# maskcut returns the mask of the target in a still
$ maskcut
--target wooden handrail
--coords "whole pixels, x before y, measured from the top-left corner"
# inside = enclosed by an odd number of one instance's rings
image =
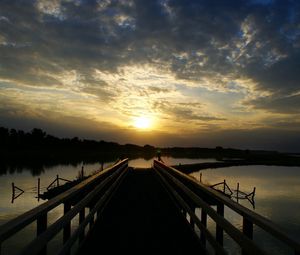
[[[120,161],[114,165],[92,176],[73,187],[41,205],[32,209],[31,210],[0,226],[0,244],[5,240],[26,226],[39,218],[44,216],[48,212],[59,205],[71,199],[76,197],[83,190],[93,185],[103,178],[109,175],[116,170],[123,166],[128,166],[128,159],[123,159],[125,160]]]
[[[179,203],[181,207],[187,211],[199,229],[202,231],[209,242],[215,250],[217,255],[221,254],[224,255],[228,254],[227,253],[224,249],[216,240],[206,227],[199,219],[193,211],[180,195],[176,192],[161,173],[154,168],[154,169],[160,177],[163,183],[166,187],[168,192],[170,192],[175,198],[177,203],[178,202]]]
[[[127,171],[122,172],[120,176],[118,176],[117,180],[113,183],[105,193],[98,201],[90,212],[77,228],[72,235],[72,236],[64,245],[58,254],[58,255],[62,255],[67,254],[70,250],[75,241],[76,241],[78,237],[79,239],[81,234],[84,234],[85,227],[86,227],[92,218],[95,213],[97,212],[98,214],[101,213],[105,205],[109,202],[109,200],[113,193],[117,188],[120,184],[122,180],[128,172],[128,168]],[[99,211],[100,207],[102,207],[101,211]]]
[[[248,237],[244,235],[227,220],[223,217],[221,216],[208,204],[196,194],[192,191],[176,178],[169,173],[170,172],[163,171],[163,174],[169,179],[181,190],[186,194],[187,194],[190,199],[199,207],[203,209],[216,223],[219,226],[227,232],[243,249],[246,249],[252,252],[249,254],[260,254],[262,255],[266,253],[262,251],[262,250],[253,243]],[[159,166],[155,166],[157,170],[158,169],[164,170],[165,169]]]
[[[27,255],[38,254],[49,241],[66,225],[83,209],[89,204],[96,195],[98,195],[101,190],[112,180],[116,177],[120,177],[116,179],[119,180],[123,176],[122,173],[124,167],[120,167],[116,172],[109,176],[94,189],[83,199],[79,202],[67,213],[59,219],[53,224],[45,231],[28,245],[21,253],[23,255]],[[87,217],[89,217],[89,221],[93,216],[94,214],[92,210]],[[116,183],[113,183],[110,187],[109,191],[111,192],[114,187],[115,187]],[[94,207],[94,209],[96,208],[98,207]],[[103,200],[102,201],[103,204]]]
[[[160,161],[154,160],[154,167],[159,166],[173,175],[183,180],[189,184],[190,188],[192,187],[194,192],[197,191],[201,192],[208,196],[225,205],[242,216],[246,220],[258,226],[274,237],[275,237],[281,241],[294,250],[296,254],[300,254],[300,243],[275,224],[270,220],[258,214],[239,204],[217,191],[212,188],[208,187],[187,175],[170,166],[167,166]]]

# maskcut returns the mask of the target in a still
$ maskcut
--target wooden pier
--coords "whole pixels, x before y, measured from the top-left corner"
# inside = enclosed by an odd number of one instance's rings
[[[130,168],[125,179],[119,189],[106,207],[86,242],[80,250],[80,254],[95,254],[94,251],[98,249],[99,243],[101,239],[101,251],[104,254],[117,254],[121,252],[125,254],[189,254],[196,250],[201,250],[201,246],[197,237],[180,213],[157,177],[153,169],[134,169]]]
[[[62,232],[62,245],[56,254],[115,254],[119,252],[133,254],[206,254],[209,246],[217,254],[231,254],[230,250],[223,245],[225,232],[240,248],[242,254],[268,254],[268,250],[263,250],[259,240],[255,240],[255,233],[258,228],[262,229],[271,236],[284,244],[291,250],[291,254],[300,254],[300,244],[269,220],[235,202],[226,196],[171,167],[165,165],[161,162],[155,160],[151,169],[135,169],[127,166],[129,160],[125,159],[87,179],[43,204],[21,215],[0,227],[0,245],[31,223],[36,222],[36,237],[22,250],[17,253],[22,255],[47,254],[47,245],[58,233]],[[225,209],[233,210],[241,219],[242,228],[240,230],[224,217]],[[49,212],[60,205],[64,205],[64,214],[56,221],[50,225],[47,220]],[[213,232],[208,227],[208,219],[216,224]],[[71,222],[77,215],[79,219],[77,226],[73,228]]]

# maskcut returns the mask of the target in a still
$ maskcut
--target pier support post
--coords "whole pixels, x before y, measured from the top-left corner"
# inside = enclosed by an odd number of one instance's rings
[[[14,200],[24,193],[25,191],[22,189],[18,187],[13,183],[15,182],[12,182],[12,198],[11,203],[14,203]],[[19,193],[17,196],[15,190],[17,189],[19,192]]]
[[[44,232],[45,230],[46,232],[47,226],[47,213],[45,213],[43,214],[37,218],[37,236],[38,236]],[[41,251],[39,254],[40,255],[46,255],[47,253],[47,246],[45,246]]]
[[[68,222],[65,226],[63,230],[63,244],[65,244],[67,242],[71,235],[71,222],[72,221]],[[64,204],[64,215],[69,211],[71,210],[71,203],[67,202],[65,203]],[[67,253],[66,251],[66,255],[70,255],[70,249]]]
[[[83,208],[79,213],[79,225],[84,221],[85,217],[85,208]],[[83,231],[79,236],[79,243],[81,243],[84,239],[85,235],[85,231],[83,229]]]
[[[14,199],[15,195],[15,189],[14,182],[12,182],[12,196]]]
[[[91,230],[94,224],[95,220],[94,216],[93,214],[89,223],[90,230]],[[89,209],[89,213],[93,208],[93,205],[90,205]]]
[[[223,244],[223,230],[217,223],[216,228],[216,238],[217,242],[221,244],[222,246]],[[217,205],[217,212],[220,216],[224,217],[224,205],[225,204],[219,203]]]
[[[249,239],[253,240],[253,224],[250,220],[245,217],[243,217],[243,234],[247,236]],[[246,252],[248,251],[242,250],[242,253],[243,255],[248,254],[250,254]]]
[[[253,224],[250,220],[245,217],[243,217],[243,232],[248,238],[252,240],[253,238]]]
[[[203,226],[207,227],[207,214],[203,209],[202,207],[201,209],[201,222],[203,225]],[[203,230],[201,230],[200,236],[200,240],[203,246],[206,247],[206,239],[205,234]]]
[[[237,183],[237,189],[236,194],[237,204],[239,201],[239,183]]]
[[[70,238],[71,232],[71,222],[69,222],[69,223],[65,225],[63,232],[63,243],[66,243],[69,238]],[[69,202],[65,202],[67,203],[64,203],[64,215],[69,211],[71,210],[71,204]]]
[[[13,203],[15,198],[15,189],[14,182],[12,182],[12,198],[11,203]]]
[[[194,230],[195,226],[195,223],[192,217],[190,215],[190,224],[193,230]],[[195,213],[195,206],[191,206],[192,211]]]
[[[37,197],[39,203],[40,195],[40,178],[38,178],[38,182],[37,193]]]

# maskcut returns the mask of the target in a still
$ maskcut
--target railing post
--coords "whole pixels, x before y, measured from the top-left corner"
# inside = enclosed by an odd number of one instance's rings
[[[13,181],[12,183],[12,201],[14,200],[15,196],[15,186]],[[12,202],[12,203],[13,203],[14,202]]]
[[[246,235],[249,239],[253,240],[253,224],[250,220],[245,217],[243,217],[243,234]],[[248,254],[247,251],[243,250],[242,249],[242,254]]]
[[[70,222],[66,224],[63,231],[63,243],[66,243],[69,238],[70,238],[71,232],[71,222]],[[67,203],[64,203],[64,215],[69,211],[71,210],[71,204],[69,202],[65,202]]]
[[[216,228],[216,238],[217,242],[221,244],[222,246],[223,244],[223,230],[217,223]],[[222,203],[218,203],[217,206],[217,212],[220,216],[224,217],[224,204]]]
[[[201,209],[201,222],[205,228],[206,226],[207,228],[207,214],[203,209],[202,207]],[[203,246],[206,247],[206,239],[205,234],[203,230],[201,230],[200,236],[200,240]]]
[[[57,187],[59,187],[59,175],[56,176]]]
[[[94,215],[92,215],[91,218],[89,225],[90,229],[91,230],[94,224]],[[92,206],[89,207],[89,213],[92,209]]]
[[[38,182],[37,193],[37,197],[39,203],[40,195],[40,178],[38,178]]]
[[[237,187],[236,196],[237,204],[239,201],[239,183],[237,183]]]
[[[47,227],[47,213],[45,213],[43,214],[37,218],[37,236],[39,236],[41,234],[45,231],[46,231]],[[47,254],[47,246],[46,246],[41,250],[42,251],[38,254],[43,255]]]
[[[253,238],[253,224],[250,220],[245,217],[243,217],[243,232],[248,238],[252,240]]]
[[[191,216],[190,214],[190,224],[193,230],[194,230],[195,226],[195,223],[192,217]],[[195,213],[195,206],[191,206],[192,211]]]
[[[101,210],[97,210],[97,221],[101,216]]]
[[[84,177],[84,166],[82,166],[81,171],[81,179],[85,178]]]
[[[79,213],[79,225],[84,221],[85,217],[85,208],[83,208]],[[83,231],[79,236],[79,243],[81,243],[84,239],[85,235],[85,231],[83,229]]]
[[[185,210],[183,210],[183,214],[185,219],[187,218],[187,211]]]

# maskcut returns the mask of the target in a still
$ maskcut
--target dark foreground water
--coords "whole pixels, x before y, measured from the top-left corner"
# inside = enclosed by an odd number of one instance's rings
[[[234,167],[215,169],[202,170],[202,182],[209,184],[214,184],[225,180],[231,188],[236,188],[237,182],[239,182],[241,191],[251,192],[256,186],[255,207],[246,200],[240,200],[239,202],[250,209],[272,220],[287,232],[295,237],[300,241],[300,167],[259,166],[243,166],[239,167]],[[41,178],[41,186],[43,190],[54,180],[57,174],[62,178],[71,180],[75,179],[81,169],[82,163],[77,165],[59,165],[51,167],[46,167],[38,174],[30,169],[19,168],[1,171],[0,180],[0,225],[28,210],[43,203],[43,200],[37,201],[37,179]],[[33,223],[13,237],[6,241],[2,246],[3,254],[14,254],[33,238],[36,230],[36,225]],[[258,243],[272,254],[293,254],[293,253],[259,229],[254,229],[254,239]],[[166,164],[172,165],[216,161],[215,159],[192,159],[164,157],[163,159]],[[141,158],[129,161],[129,165],[135,167],[151,167],[154,159],[146,160]],[[229,219],[233,224],[241,228],[242,219],[230,210],[225,210],[225,217]],[[239,250],[232,240],[225,235],[225,247],[229,248],[231,254],[240,254]],[[59,218],[63,212],[62,206],[50,212],[48,216],[50,224]],[[26,191],[19,197],[12,202],[12,192],[11,183]],[[53,253],[61,243],[61,232],[49,245],[49,254]],[[92,172],[101,168],[101,164],[84,164],[84,170],[86,175],[91,174]],[[190,174],[199,180],[200,176],[200,172]],[[214,232],[214,223],[210,222],[208,227]],[[114,162],[105,162],[104,167],[110,166]],[[75,227],[79,219],[73,219],[72,223]]]

